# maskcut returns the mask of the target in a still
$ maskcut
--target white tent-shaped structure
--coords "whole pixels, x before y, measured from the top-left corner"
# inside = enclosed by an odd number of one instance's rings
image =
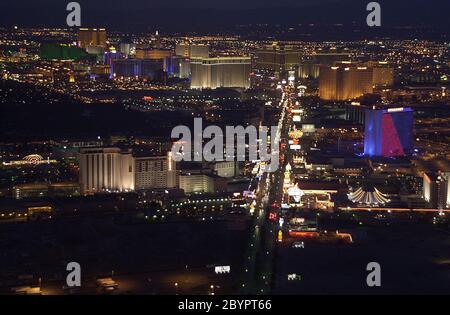
[[[354,191],[348,194],[349,200],[357,204],[362,204],[370,206],[379,205],[383,205],[390,202],[390,199],[388,199],[387,195],[381,192],[375,187],[361,187]]]

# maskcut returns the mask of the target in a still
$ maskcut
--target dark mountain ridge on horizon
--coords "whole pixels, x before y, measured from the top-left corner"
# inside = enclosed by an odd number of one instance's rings
[[[354,22],[363,26],[367,15],[366,6],[370,0],[337,0],[331,3],[306,4],[294,7],[280,6],[253,8],[233,6],[226,7],[218,6],[213,9],[198,7],[175,6],[171,7],[139,8],[139,0],[127,0],[128,5],[117,5],[116,1],[108,6],[101,2],[80,0],[82,11],[82,24],[89,26],[105,26],[112,29],[161,27],[170,31],[179,30],[221,29],[240,24],[272,24],[295,25],[307,23],[338,23],[349,25]],[[450,26],[450,22],[447,16],[450,8],[450,0],[432,0],[428,1],[418,0],[400,0],[392,1],[384,0],[379,2],[382,7],[382,26],[390,27],[395,26],[428,26],[444,28]],[[64,27],[67,13],[65,9],[66,1],[45,0],[38,3],[28,1],[1,3],[0,10],[8,13],[3,15],[0,21],[0,25],[7,26],[15,24],[22,26],[37,26]]]

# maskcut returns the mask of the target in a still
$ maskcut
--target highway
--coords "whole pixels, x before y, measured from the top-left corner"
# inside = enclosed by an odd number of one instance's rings
[[[269,294],[272,286],[272,282],[274,278],[274,264],[276,252],[276,244],[278,233],[277,223],[267,220],[267,210],[268,206],[274,204],[281,205],[283,194],[283,177],[286,166],[288,162],[286,158],[288,154],[287,150],[287,146],[279,146],[280,165],[276,171],[263,173],[259,178],[254,207],[254,221],[252,229],[252,234],[247,253],[247,262],[244,267],[244,275],[240,293],[245,294]],[[281,114],[278,124],[277,140],[283,139],[287,139],[292,118],[288,110],[293,104],[294,100],[288,96],[293,92],[295,87],[291,86],[283,86],[283,91],[280,103]]]
[[[339,210],[344,211],[369,211],[367,212],[373,211],[394,212],[416,212],[414,213],[423,212],[436,212],[440,213],[449,212],[450,214],[450,209],[443,209],[421,208],[389,208],[369,207],[340,207]]]

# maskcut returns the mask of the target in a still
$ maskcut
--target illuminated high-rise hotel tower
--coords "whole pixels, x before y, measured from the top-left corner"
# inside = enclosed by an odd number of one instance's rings
[[[391,108],[389,109],[376,109],[366,110],[365,119],[365,128],[364,151],[365,155],[372,156],[394,157],[399,156],[403,156],[411,154],[413,149],[413,112],[411,108]]]
[[[106,46],[107,37],[106,30],[102,28],[99,29],[95,28],[80,28],[78,34],[78,46],[85,49],[89,46],[94,46],[101,47],[105,48]]]
[[[207,58],[191,60],[191,88],[196,89],[208,89],[206,88],[214,89],[222,87],[239,88],[250,88],[251,59],[248,57],[219,57],[215,58]]]
[[[85,195],[108,191],[113,192],[122,192],[133,191],[135,183],[134,178],[134,161],[131,150],[124,151],[118,148],[110,147],[112,148],[85,148],[81,149],[79,154],[80,174],[80,180],[81,192]]]
[[[373,68],[364,66],[356,66],[351,64],[343,63],[335,66],[324,66],[320,68],[319,83],[319,97],[324,100],[350,100],[369,93],[373,93]]]

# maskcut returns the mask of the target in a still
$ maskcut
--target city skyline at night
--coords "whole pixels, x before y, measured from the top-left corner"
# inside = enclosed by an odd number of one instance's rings
[[[58,0],[33,1],[1,2],[0,30],[0,295],[148,295],[147,303],[161,303],[175,311],[251,310],[268,311],[287,306],[291,311],[302,307],[302,296],[359,295],[450,295],[450,52],[447,1],[363,1],[333,0],[230,1],[180,0],[81,1],[70,4]]]

